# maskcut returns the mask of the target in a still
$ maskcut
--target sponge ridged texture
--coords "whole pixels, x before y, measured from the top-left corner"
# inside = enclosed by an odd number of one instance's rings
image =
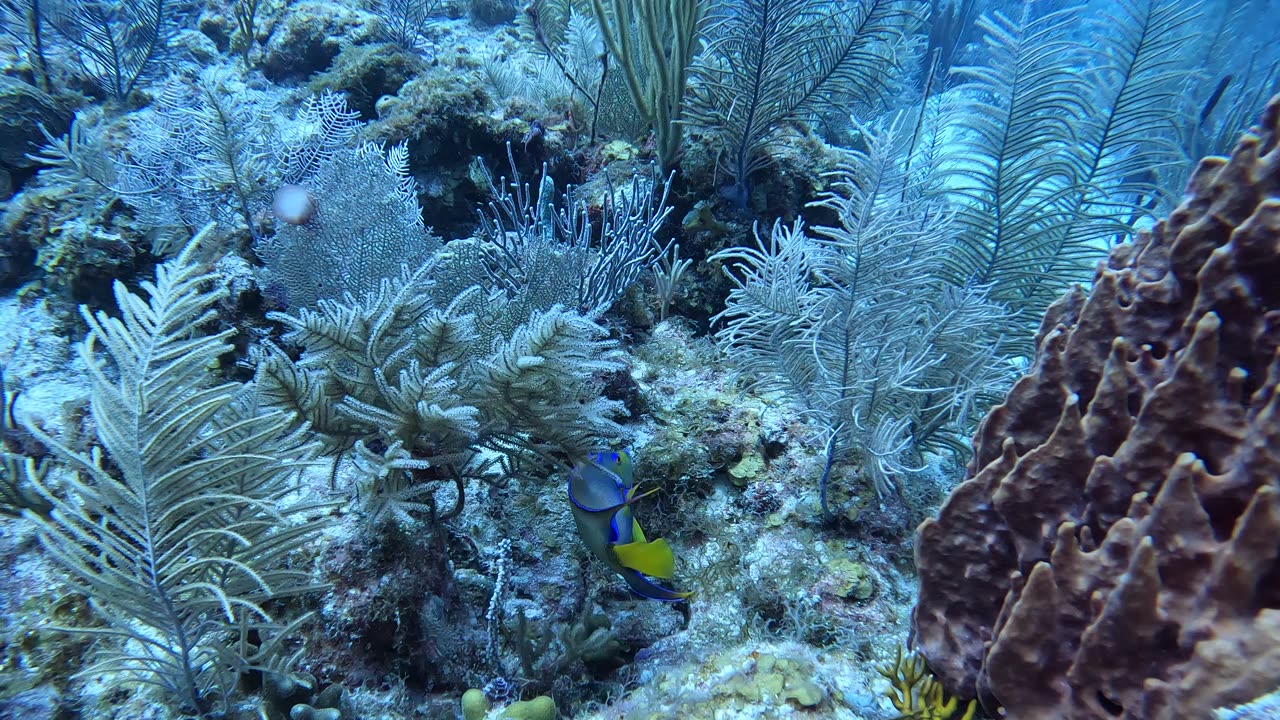
[[[978,428],[966,480],[954,490],[936,519],[926,520],[917,531],[916,555],[921,587],[913,619],[913,643],[951,694],[978,699],[989,712],[1001,707],[1009,718],[1184,720],[1209,716],[1214,707],[1249,701],[1280,685],[1280,382],[1280,106],[1278,95],[1229,158],[1206,158],[1196,169],[1183,202],[1166,221],[1112,251],[1088,294],[1077,287],[1051,306],[1038,333],[1035,363]]]

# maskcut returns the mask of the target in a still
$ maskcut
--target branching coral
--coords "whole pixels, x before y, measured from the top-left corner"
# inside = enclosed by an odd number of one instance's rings
[[[889,681],[891,686],[885,693],[897,710],[901,713],[900,717],[915,720],[971,720],[975,717],[976,701],[971,701],[961,709],[956,698],[947,697],[940,683],[927,672],[924,659],[914,654],[904,655],[900,646],[893,662],[880,667],[876,670]]]
[[[1280,96],[1228,158],[1206,158],[1194,173],[1184,202],[1167,220],[1112,251],[1088,295],[1078,287],[1050,306],[1037,338],[1038,353],[1030,370],[980,425],[967,478],[952,494],[936,518],[920,525],[915,543],[921,590],[913,618],[914,642],[946,689],[1013,718],[1164,720],[1207,717],[1213,707],[1248,701],[1280,684],[1280,546],[1280,236]]]
[[[479,458],[480,450],[490,450],[505,459],[507,472],[521,463],[559,452],[571,457],[583,456],[616,431],[620,403],[600,397],[601,377],[622,367],[616,345],[593,320],[555,306],[543,311],[513,310],[504,297],[473,286],[447,301],[456,280],[437,283],[430,276],[441,268],[434,261],[356,300],[348,293],[345,302],[322,300],[316,310],[302,309],[296,314],[270,313],[288,328],[284,340],[306,348],[297,364],[275,349],[263,356],[260,391],[267,404],[293,409],[334,447],[349,448],[361,437],[381,451],[359,450],[360,466],[368,477],[361,489],[364,507],[372,517],[401,519],[421,510],[435,522],[462,512],[464,478],[487,477],[494,460]],[[414,487],[429,484],[454,489],[440,513],[429,493]],[[508,333],[493,330],[515,324]],[[515,314],[528,319],[512,324]]]
[[[617,59],[637,111],[650,123],[655,135],[659,162],[664,170],[673,168],[679,158],[682,138],[682,122],[689,69],[694,55],[705,5],[697,0],[670,0],[666,3],[649,0],[637,3],[613,1],[607,9],[601,0],[592,0],[591,7],[609,51]],[[634,46],[633,33],[642,37],[639,47]]]

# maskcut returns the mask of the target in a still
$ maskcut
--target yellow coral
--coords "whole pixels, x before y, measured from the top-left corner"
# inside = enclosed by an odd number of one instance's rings
[[[891,687],[885,693],[900,714],[898,718],[914,720],[952,720],[958,711],[957,698],[946,696],[940,683],[927,671],[924,658],[912,653],[904,657],[903,648],[899,645],[894,662],[878,668],[878,672],[889,680]],[[965,708],[954,720],[974,720],[977,704],[971,700]]]

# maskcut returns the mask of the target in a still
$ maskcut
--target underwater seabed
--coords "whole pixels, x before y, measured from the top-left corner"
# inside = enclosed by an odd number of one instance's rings
[[[294,718],[533,718],[626,719],[830,718],[871,720],[900,716],[891,698],[904,687],[930,718],[984,717],[949,699],[926,670],[899,656],[918,593],[907,546],[892,536],[907,520],[887,515],[876,498],[840,498],[856,537],[835,541],[814,518],[822,448],[800,416],[775,397],[741,394],[709,341],[677,320],[661,323],[633,352],[631,375],[651,415],[637,431],[637,478],[660,473],[665,464],[708,468],[706,477],[685,477],[635,509],[639,519],[660,517],[666,495],[698,492],[697,502],[681,504],[688,516],[659,523],[677,541],[680,586],[695,593],[681,604],[637,600],[601,564],[564,561],[577,540],[564,498],[528,494],[518,485],[501,490],[467,486],[472,501],[453,524],[468,531],[479,559],[471,569],[456,568],[453,593],[490,608],[497,576],[509,587],[539,587],[541,596],[503,599],[533,627],[555,611],[555,599],[584,581],[597,588],[583,608],[584,622],[559,637],[560,649],[593,666],[625,663],[607,696],[567,714],[534,699],[506,706],[416,689],[394,675],[359,677],[361,662],[387,662],[386,652],[444,661],[446,634],[459,631],[415,578],[436,564],[411,537],[371,537],[357,513],[343,513],[304,552],[305,563],[334,588],[324,593],[308,634],[305,667],[315,677],[348,674],[338,715],[319,707],[291,713]],[[1134,338],[1156,327],[1201,338],[1185,348],[1175,339],[1160,361],[1147,355],[1130,362],[1130,383],[1164,363],[1164,385],[1138,384],[1173,403],[1206,395],[1187,362],[1213,363],[1202,338],[1233,333],[1231,321],[1252,325],[1251,304],[1221,309],[1222,322],[1158,322],[1131,309],[1157,300],[1168,312],[1205,312],[1220,287],[1257,287],[1259,270],[1274,267],[1280,233],[1265,217],[1280,217],[1280,205],[1235,194],[1228,177],[1265,185],[1278,177],[1280,149],[1263,158],[1245,151],[1230,164],[1211,160],[1196,178],[1193,194],[1155,236],[1118,248],[1089,297],[1077,290],[1053,306],[1037,361],[978,433],[979,458],[993,470],[1016,468],[1001,483],[1025,483],[1089,465],[1061,449],[1072,420],[1091,433],[1112,433],[1114,458],[1133,457],[1146,444],[1172,434],[1144,432],[1145,422],[1188,423],[1185,413],[1090,422],[1107,404],[1095,399],[1094,416],[1019,422],[1016,414],[1037,404],[1023,396],[1099,376],[1074,373],[1056,358],[1115,362],[1114,343],[1079,340],[1107,325],[1086,317],[1113,312]],[[73,624],[90,609],[38,551],[33,528],[16,519],[0,519],[0,612],[11,626],[32,628],[4,651],[8,717],[45,718],[59,674],[82,663],[90,642],[39,629],[48,623]],[[85,370],[42,303],[0,302],[0,346],[7,371],[29,379],[19,399],[22,415],[61,437],[75,430],[61,425],[89,400]],[[926,558],[925,603],[959,576],[992,582],[974,569],[1002,559],[999,541],[1009,530],[954,521],[976,488],[973,480],[957,489],[936,519],[922,525],[917,556]],[[93,718],[169,718],[144,690],[99,673],[70,685]],[[1277,366],[1257,388],[1266,405],[1232,417],[1255,465],[1276,448],[1272,417]],[[333,475],[327,463],[305,470],[297,497],[334,495],[330,487],[359,482],[348,460]],[[981,443],[1007,448],[993,432],[1042,433],[1049,443],[1016,466]],[[1157,506],[1116,525],[1194,539],[1168,522],[1194,521],[1194,511],[1162,516]],[[1215,713],[1214,718],[1245,720],[1275,718],[1276,696]],[[530,518],[525,535],[503,536],[487,516],[498,504]],[[936,555],[937,529],[950,523],[961,535],[977,533],[961,555]],[[1168,283],[1199,277],[1201,300],[1169,307]],[[1235,207],[1241,231],[1196,221],[1209,208]],[[1042,490],[1025,497],[1046,514],[1071,496]],[[412,609],[438,614],[439,625],[400,630]],[[1231,680],[1265,679],[1271,667],[1265,658]],[[1159,281],[1169,259],[1206,264],[1198,274],[1176,266]],[[1067,711],[1012,714],[1014,718],[1085,717]],[[1223,347],[1234,363],[1250,363],[1245,346]],[[1235,571],[1232,587],[1248,587],[1248,562]],[[1248,474],[1221,481],[1224,488],[1244,488]],[[1216,253],[1188,251],[1198,241],[1224,248]],[[1006,513],[1011,491],[990,490]],[[285,688],[320,704],[325,693]],[[1257,550],[1274,559],[1274,533]],[[1101,376],[1114,386],[1119,368],[1109,364]],[[1098,663],[1128,661],[1123,647]],[[917,642],[930,643],[934,630],[916,629]],[[924,473],[913,487],[946,481]],[[550,647],[531,634],[529,653]],[[1204,428],[1186,427],[1173,435],[1192,438]],[[1048,625],[1043,620],[1025,638],[1033,642]],[[639,639],[645,647],[628,656],[624,646]],[[712,471],[717,456],[737,459]],[[1174,712],[1139,717],[1201,717]],[[1023,686],[1032,697],[1042,693],[1046,686]],[[1233,623],[1249,622],[1248,603]],[[1267,117],[1280,120],[1280,98]],[[388,600],[405,592],[408,605]],[[1113,435],[1125,426],[1132,441]],[[1187,252],[1169,254],[1170,241]],[[697,463],[680,453],[700,453]]]
[[[564,718],[749,718],[822,717],[872,720],[891,716],[893,707],[882,695],[890,685],[875,669],[893,660],[896,646],[904,640],[915,589],[906,547],[896,540],[826,540],[814,520],[817,500],[813,478],[822,471],[821,446],[797,414],[779,401],[741,395],[707,339],[697,337],[680,321],[666,321],[636,350],[632,374],[654,416],[638,432],[640,478],[667,463],[692,463],[683,453],[700,454],[707,476],[684,478],[636,507],[639,520],[650,522],[675,493],[702,492],[693,515],[659,524],[678,543],[678,584],[695,595],[681,604],[643,601],[598,563],[582,563],[568,504],[556,496],[520,498],[526,491],[510,487],[500,496],[471,501],[454,523],[470,532],[484,570],[457,569],[454,593],[488,607],[501,546],[510,545],[502,572],[509,587],[538,587],[544,598],[506,598],[508,612],[523,612],[534,627],[556,612],[556,601],[584,581],[598,588],[581,611],[586,620],[554,640],[559,652],[596,667],[627,666],[613,675],[616,686],[590,692],[616,698],[595,710],[582,706]],[[305,563],[334,588],[322,594],[308,633],[305,669],[317,677],[347,677],[342,719],[450,718],[461,707],[458,695],[427,693],[373,667],[420,655],[442,663],[449,632],[483,632],[483,619],[465,630],[442,616],[434,627],[409,619],[409,613],[439,611],[425,583],[434,563],[411,538],[370,538],[362,515],[348,511],[305,549]],[[46,717],[55,684],[76,692],[94,718],[168,718],[146,692],[99,673],[66,686],[59,674],[82,663],[91,642],[37,629],[49,623],[73,624],[90,609],[39,551],[34,529],[19,519],[0,518],[0,613],[11,627],[31,627],[21,646],[8,645],[1,677],[12,717]],[[18,401],[22,414],[61,436],[64,408],[86,406],[90,391],[69,339],[46,332],[52,322],[41,303],[25,307],[8,299],[0,304],[0,347],[8,373],[29,378]],[[304,472],[297,495],[281,498],[282,505],[306,497],[333,497],[331,482],[341,488],[360,479],[346,460],[333,478],[327,461]],[[512,504],[536,518],[525,535],[504,537],[487,517],[494,503]],[[569,679],[557,691],[570,690],[576,670],[561,657],[546,656]],[[544,717],[518,707],[509,713],[496,702],[487,717]],[[705,454],[741,457],[713,472]],[[902,517],[880,518],[887,536],[902,529]],[[483,498],[487,489],[468,486],[468,497]],[[625,649],[632,642],[644,643],[638,654]],[[382,543],[401,543],[401,549],[378,548]],[[396,622],[416,628],[397,631]]]
[[[839,496],[849,477],[831,477],[839,535],[818,519],[816,482],[825,461],[819,436],[780,396],[742,393],[712,344],[677,318],[662,323],[630,351],[629,374],[648,413],[634,429],[637,482],[665,477],[658,493],[635,503],[636,518],[673,540],[679,560],[675,584],[695,595],[681,604],[639,600],[600,563],[585,560],[564,495],[514,479],[509,486],[466,485],[469,501],[447,530],[370,534],[360,513],[340,512],[291,562],[324,581],[295,680],[246,690],[234,706],[241,717],[280,716],[285,703],[292,718],[578,718],[582,719],[823,718],[881,720],[915,708],[921,718],[983,717],[942,689],[943,682],[976,683],[981,697],[1026,703],[1013,718],[1092,718],[1112,707],[1151,707],[1126,718],[1203,718],[1219,698],[1253,699],[1276,680],[1273,592],[1280,504],[1275,497],[1279,357],[1270,341],[1280,254],[1279,98],[1263,117],[1270,129],[1242,144],[1235,157],[1202,163],[1184,204],[1150,234],[1116,248],[1089,293],[1075,288],[1049,309],[1036,361],[976,433],[977,465],[915,538],[922,581],[918,590],[910,547],[899,535],[917,520],[909,512],[934,506],[948,484],[937,463],[920,472],[897,514],[874,496]],[[38,548],[34,527],[16,518],[0,518],[0,611],[10,628],[28,628],[6,645],[2,673],[8,717],[54,718],[54,696],[74,691],[91,718],[170,718],[142,686],[122,684],[107,671],[67,682],[94,647],[90,639],[48,631],[49,624],[77,625],[94,613]],[[27,379],[14,403],[24,420],[61,439],[76,435],[91,393],[86,368],[45,303],[0,302],[0,350],[7,373]],[[508,705],[410,684],[481,646],[493,612],[519,618],[500,642],[509,676],[544,673],[548,695],[594,697],[571,710],[534,698]],[[347,456],[333,469],[326,460],[302,472],[302,486],[279,503],[339,497],[362,477]],[[946,656],[957,628],[974,638],[1000,605],[996,643],[960,648],[985,657],[981,676],[962,678],[973,666]],[[1090,660],[1066,686],[1042,674],[1064,648]],[[1276,717],[1273,695],[1212,716],[1256,720]],[[1187,652],[1171,650],[1169,630],[1182,610],[1196,612]],[[936,677],[900,654],[915,612],[914,640],[930,656]],[[1165,682],[1130,673],[1133,654],[1169,664]],[[1097,614],[1076,636],[1049,636],[1078,607]],[[1111,600],[1056,605],[1051,594],[1070,590]],[[1103,537],[1070,529],[1073,516],[1111,527]],[[1012,571],[1020,554],[1035,568],[1024,582]],[[475,611],[460,616],[444,604],[445,597]],[[1036,527],[1063,527],[1056,536],[1039,536]],[[1113,478],[1117,488],[1102,492],[1099,477]],[[59,466],[46,480],[68,482]],[[445,557],[471,557],[462,568]]]

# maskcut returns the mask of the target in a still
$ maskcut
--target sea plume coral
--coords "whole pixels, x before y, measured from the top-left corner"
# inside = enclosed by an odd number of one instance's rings
[[[913,642],[950,693],[979,699],[986,708],[1012,718],[1205,718],[1217,706],[1249,701],[1280,684],[1280,379],[1280,95],[1229,157],[1202,160],[1178,209],[1165,221],[1112,252],[1088,294],[1077,287],[1051,306],[1038,333],[1035,363],[978,429],[966,480],[916,533],[920,589],[913,620]]]

